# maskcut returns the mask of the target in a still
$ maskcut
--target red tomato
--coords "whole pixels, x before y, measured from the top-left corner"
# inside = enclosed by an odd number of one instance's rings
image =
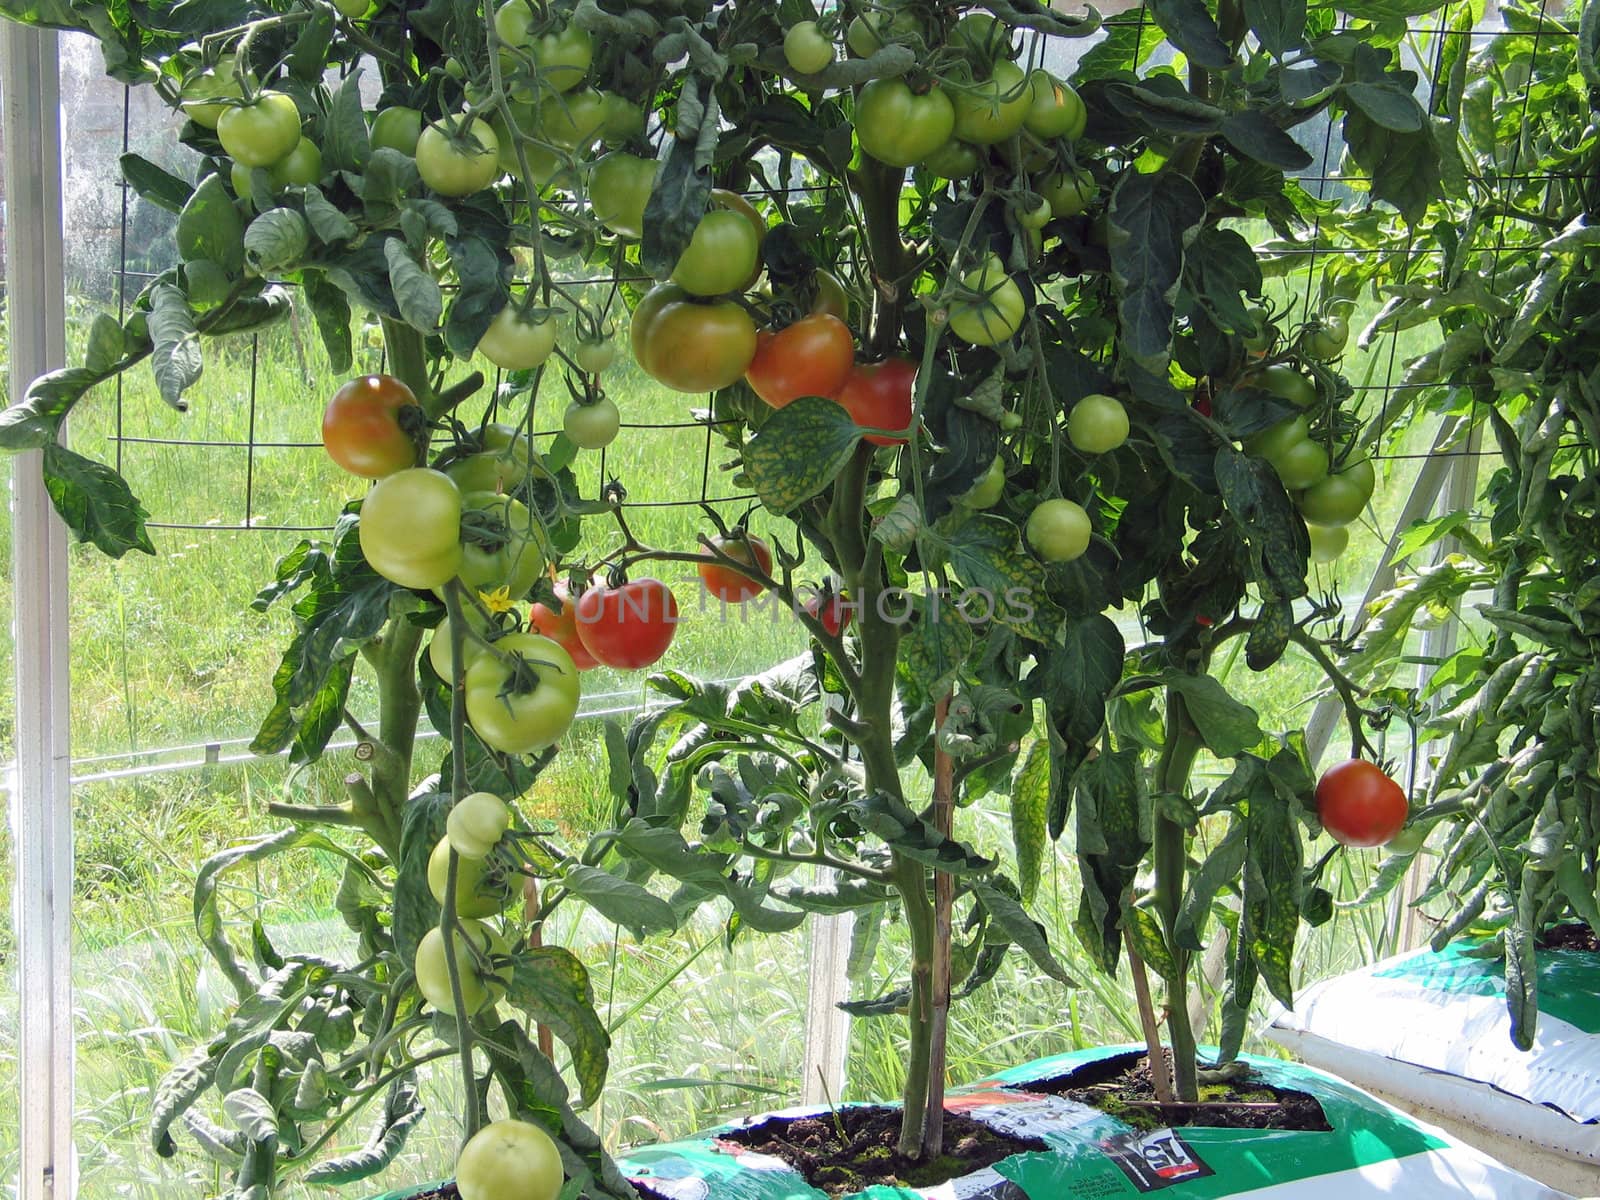
[[[565,583],[554,583],[555,594],[563,606],[559,614],[541,602],[535,602],[530,608],[529,629],[554,641],[567,651],[579,671],[588,670],[600,665],[583,644],[578,634],[575,604]]]
[[[417,464],[417,446],[414,437],[427,423],[412,391],[402,381],[387,375],[366,375],[350,380],[340,387],[325,409],[322,424],[322,438],[329,456],[346,471],[370,479],[381,478]]]
[[[678,620],[678,607],[672,591],[658,579],[647,577],[630,581],[620,587],[595,586],[584,592],[574,607],[578,635],[584,647],[599,664],[620,669],[638,669],[651,665],[660,659],[672,641]]]
[[[830,636],[837,637],[850,624],[853,614],[851,609],[839,595],[831,593],[825,595],[820,593],[804,604],[804,610],[809,616],[818,621]]]
[[[913,391],[917,366],[906,359],[892,358],[879,363],[855,365],[834,398],[860,426],[887,429],[903,429],[909,427],[913,409]],[[901,445],[907,439],[868,434],[865,440],[877,445]]]
[[[697,571],[707,591],[726,603],[743,603],[761,592],[765,586],[730,567],[715,561],[709,561],[698,566]],[[711,543],[724,555],[745,563],[751,563],[753,554],[754,565],[764,574],[771,574],[772,556],[766,542],[750,535],[746,546],[746,539],[737,537],[715,537]]]
[[[1315,798],[1318,814],[1325,829],[1338,842],[1351,848],[1367,848],[1386,845],[1400,832],[1408,816],[1408,800],[1402,789],[1378,767],[1362,760],[1350,760],[1328,769],[1316,785]]]
[[[808,316],[775,333],[759,333],[756,354],[746,372],[746,380],[761,399],[774,408],[781,408],[802,396],[832,397],[843,385],[853,366],[853,342],[849,327],[837,317],[823,313]]]

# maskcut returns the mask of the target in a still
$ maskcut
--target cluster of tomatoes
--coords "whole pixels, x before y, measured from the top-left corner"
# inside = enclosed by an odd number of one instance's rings
[[[1280,363],[1253,370],[1242,382],[1274,394],[1302,411],[1244,440],[1245,450],[1271,464],[1307,523],[1313,561],[1326,563],[1336,560],[1349,545],[1348,526],[1360,516],[1375,492],[1376,472],[1369,458],[1349,451],[1341,455],[1330,454],[1326,438],[1313,435],[1313,418],[1320,397],[1315,381],[1291,365]],[[1343,352],[1349,328],[1341,317],[1328,316],[1307,329],[1299,340],[1300,352],[1306,359],[1329,361]],[[1260,354],[1271,345],[1271,329],[1265,325]]]

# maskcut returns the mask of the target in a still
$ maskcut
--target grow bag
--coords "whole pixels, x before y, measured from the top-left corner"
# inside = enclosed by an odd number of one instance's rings
[[[1193,1126],[1175,1130],[1140,1131],[1096,1109],[1066,1099],[1028,1091],[1028,1085],[1137,1048],[1120,1046],[1041,1059],[949,1093],[946,1108],[1013,1136],[1040,1139],[1048,1149],[1014,1155],[975,1173],[927,1188],[872,1187],[855,1194],[862,1200],[1093,1200],[1161,1192],[1163,1200],[1249,1195],[1260,1200],[1352,1200],[1356,1197],[1393,1196],[1400,1200],[1559,1200],[1564,1194],[1501,1165],[1485,1155],[1319,1071],[1293,1064],[1249,1058],[1262,1080],[1275,1087],[1309,1093],[1321,1104],[1331,1132],[1290,1132]],[[685,1141],[630,1150],[617,1161],[624,1176],[664,1200],[828,1200],[786,1164],[727,1141],[727,1135],[772,1118],[826,1114],[808,1107],[748,1118]]]
[[[1330,1070],[1450,1130],[1540,1178],[1581,1194],[1600,1194],[1600,954],[1574,950],[1536,951],[1540,1011],[1533,1049],[1520,1052],[1511,1041],[1502,962],[1468,954],[1478,943],[1466,940],[1437,953],[1427,950],[1405,954],[1321,983],[1300,994],[1294,1012],[1277,1012],[1267,1033],[1305,1061]]]

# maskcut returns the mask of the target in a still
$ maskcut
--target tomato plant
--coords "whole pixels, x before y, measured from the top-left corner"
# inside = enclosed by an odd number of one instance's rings
[[[662,581],[646,576],[617,586],[602,585],[591,587],[580,596],[574,606],[578,637],[585,648],[600,665],[633,671],[654,664],[665,654],[677,630],[678,606],[672,591]]]
[[[807,316],[776,332],[759,332],[756,352],[746,371],[745,378],[757,395],[774,408],[781,408],[801,396],[833,397],[842,388],[854,365],[854,344],[849,328],[837,315],[822,313]]]
[[[380,478],[416,464],[418,440],[425,430],[426,417],[407,385],[389,375],[364,375],[349,381],[337,390],[324,411],[322,422],[322,441],[330,457],[346,471],[369,478]]]
[[[734,566],[716,560],[715,556],[722,556],[748,566],[753,566],[764,575],[771,575],[772,555],[769,547],[762,539],[739,532],[730,536],[713,538],[706,556],[709,560],[698,565],[697,572],[707,592],[725,603],[743,603],[763,591],[766,584],[743,573]]]

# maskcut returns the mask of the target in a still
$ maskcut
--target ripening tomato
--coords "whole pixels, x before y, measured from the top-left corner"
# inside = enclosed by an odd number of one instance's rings
[[[819,623],[829,636],[838,637],[849,625],[853,616],[853,606],[837,593],[827,589],[812,597],[804,606],[804,612]]]
[[[364,557],[378,574],[403,587],[425,590],[439,589],[457,574],[462,562],[460,527],[463,500],[459,488],[448,475],[426,468],[407,468],[383,477],[369,492],[361,504],[358,537]]]
[[[1408,815],[1408,801],[1401,787],[1377,766],[1354,758],[1327,770],[1316,785],[1315,800],[1319,818],[1330,836],[1349,848],[1370,848],[1388,844],[1402,830]]]
[[[916,364],[905,359],[891,358],[879,363],[862,363],[854,366],[834,398],[860,427],[890,430],[908,430],[913,416]],[[907,438],[868,433],[864,440],[879,446],[904,445]]]
[[[377,479],[416,464],[419,441],[425,438],[427,420],[412,391],[401,381],[389,375],[363,375],[341,385],[327,406],[322,419],[322,441],[330,457],[342,468],[361,477]]]
[[[575,605],[578,635],[583,645],[600,664],[619,669],[639,669],[651,665],[660,659],[672,641],[678,621],[678,605],[672,591],[658,579],[645,577],[633,580],[618,587],[596,586],[585,591]]]
[[[764,590],[765,585],[729,566],[714,560],[707,561],[697,566],[697,572],[707,591],[725,603],[744,603]],[[712,545],[723,555],[736,561],[755,566],[763,575],[771,575],[772,555],[766,543],[756,536],[728,536],[712,538]]]
[[[539,600],[530,606],[529,630],[540,634],[556,642],[566,650],[580,672],[592,669],[600,664],[584,645],[578,634],[575,604],[565,582],[558,581],[553,585],[555,596],[560,605],[559,612]]]
[[[773,408],[781,408],[802,396],[833,397],[843,385],[853,366],[853,341],[849,327],[836,316],[818,314],[805,317],[777,332],[758,333],[757,351],[746,373],[746,380],[759,397]]]
[[[648,375],[671,389],[691,393],[703,393],[729,386],[743,377],[757,353],[757,336],[754,323],[748,312],[734,301],[702,302],[688,297],[677,285],[659,285],[643,298],[634,314],[631,335],[636,360]]]

